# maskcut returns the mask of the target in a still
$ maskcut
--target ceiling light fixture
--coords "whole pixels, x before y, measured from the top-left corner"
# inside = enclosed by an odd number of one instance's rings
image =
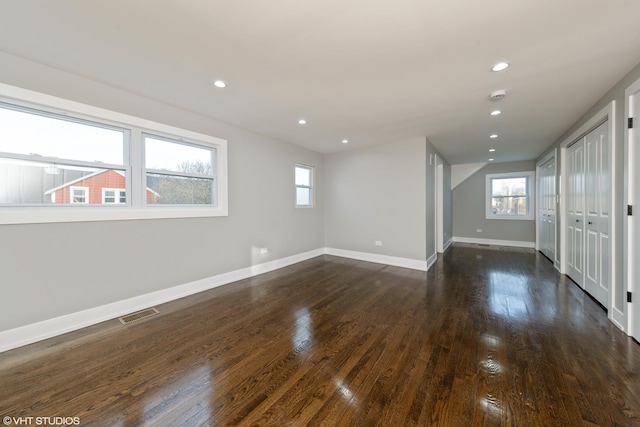
[[[495,110],[490,113],[491,116],[496,116],[501,114],[502,113],[501,110]]]
[[[489,152],[494,152],[497,150],[495,148],[491,148],[490,150],[489,148]]]
[[[500,62],[496,64],[491,68],[491,71],[495,72],[502,71],[509,67],[510,65],[509,63],[505,62]]]
[[[347,144],[349,141],[347,139],[343,139],[342,142],[343,144]]]
[[[498,138],[498,134],[491,134],[490,137],[492,139]]]
[[[224,81],[220,80],[215,80],[213,83],[214,86],[218,88],[224,88],[226,87],[226,83]]]
[[[298,122],[298,124],[303,125],[305,125],[307,123],[305,119],[299,119]]]
[[[490,162],[494,161],[494,158],[490,158],[488,159]]]

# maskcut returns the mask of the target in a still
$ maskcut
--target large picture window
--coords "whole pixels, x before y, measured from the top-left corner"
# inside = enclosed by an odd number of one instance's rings
[[[226,141],[217,138],[58,98],[6,85],[0,83],[0,224],[158,218],[213,216],[227,215]]]
[[[534,194],[534,172],[521,172],[517,173],[486,174],[486,219],[501,219],[534,220],[534,209],[533,202],[535,199]]]

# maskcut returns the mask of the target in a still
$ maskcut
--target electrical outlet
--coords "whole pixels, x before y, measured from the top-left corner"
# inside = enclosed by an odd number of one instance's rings
[[[483,232],[483,229],[476,229],[476,232],[481,233]]]
[[[375,245],[378,246],[382,246],[382,241],[375,241]]]
[[[265,248],[261,248],[260,250],[260,254],[264,254],[268,253],[268,249],[266,246]]]

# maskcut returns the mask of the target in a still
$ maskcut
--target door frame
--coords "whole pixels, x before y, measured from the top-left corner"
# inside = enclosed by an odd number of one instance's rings
[[[443,185],[444,177],[444,164],[441,158],[437,155],[435,155],[435,181],[436,185],[435,187],[436,199],[435,210],[436,214],[435,229],[435,247],[436,253],[444,253],[444,189]]]
[[[614,293],[625,291],[619,287],[627,287],[620,283],[616,283],[616,266],[617,262],[616,243],[616,235],[619,226],[617,216],[617,203],[615,190],[616,182],[616,163],[615,150],[617,143],[615,130],[616,126],[616,102],[613,100],[583,124],[560,144],[560,173],[558,177],[560,184],[560,234],[560,273],[567,274],[567,202],[566,198],[567,190],[567,184],[566,175],[567,171],[566,160],[567,147],[606,121],[609,121],[609,168],[611,176],[610,185],[611,196],[610,201],[610,230],[611,234],[609,252],[611,256],[611,262],[609,279],[608,306],[607,304],[608,317],[616,326],[626,332],[627,328],[626,315],[615,308],[613,303]]]
[[[558,255],[558,235],[557,237],[558,224],[558,170],[557,149],[555,148],[541,159],[541,160],[536,163],[536,179],[538,191],[538,202],[537,206],[540,206],[541,188],[541,167],[549,161],[549,160],[554,159],[554,167],[553,172],[555,177],[554,194],[554,202],[555,206],[554,211],[554,258],[553,262],[556,269],[560,270],[560,259]],[[540,244],[539,209],[536,209],[536,250],[540,251]]]
[[[640,79],[638,79],[625,90],[624,141],[624,200],[623,207],[630,205],[634,206],[634,210],[639,209],[640,189],[636,183],[639,176],[634,173],[640,165],[640,135],[637,131],[639,125],[634,122],[634,129],[629,129],[626,122],[626,118],[633,117],[634,121],[640,121],[639,111],[634,111],[633,94],[640,91]],[[640,267],[633,261],[640,249],[640,243],[631,238],[632,233],[637,233],[638,221],[636,211],[632,217],[623,212],[623,283],[625,292],[629,291],[636,295],[636,299],[640,293],[640,284],[637,283],[640,272]],[[626,319],[627,333],[637,339],[636,335],[640,336],[639,325],[634,325],[635,310],[634,305],[626,302]]]

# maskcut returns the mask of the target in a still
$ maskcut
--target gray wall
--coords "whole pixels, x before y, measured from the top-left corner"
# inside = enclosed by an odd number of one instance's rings
[[[428,140],[417,139],[339,153],[325,155],[326,191],[327,199],[325,205],[326,247],[401,257],[424,261],[435,253],[435,235],[434,231],[435,211],[435,166],[429,164],[429,156],[438,153]],[[444,161],[445,233],[451,236],[451,216],[450,165]],[[382,241],[383,246],[375,246],[376,239]]]
[[[535,171],[535,161],[524,161],[522,162],[496,163],[490,163],[472,175],[453,190],[453,233],[454,237],[505,240],[527,242],[535,242],[535,220],[510,220],[486,219],[486,198],[485,178],[487,174],[531,171]],[[482,232],[477,232],[476,229],[482,229]]]
[[[614,177],[616,191],[614,195],[617,213],[617,226],[614,231],[616,240],[616,245],[615,249],[617,256],[615,263],[616,288],[621,289],[621,284],[623,280],[623,256],[624,252],[623,231],[623,219],[626,208],[624,204],[624,137],[626,130],[625,105],[626,101],[624,91],[633,83],[640,78],[640,64],[638,64],[603,96],[572,126],[565,132],[540,156],[538,160],[542,159],[545,155],[555,148],[559,148],[564,141],[611,102],[615,100],[615,115],[616,119],[614,125],[616,139],[614,148],[616,169]],[[558,218],[556,242],[560,242],[562,229],[559,216]],[[624,293],[617,293],[618,300],[615,305],[620,309],[626,306],[621,299]],[[562,166],[559,151],[556,159],[558,174]],[[560,194],[560,179],[556,179],[557,186],[556,193]],[[556,257],[560,261],[559,244]],[[555,210],[560,213],[559,207]]]
[[[321,154],[268,138],[106,85],[1,53],[2,82],[218,137],[228,139],[229,217],[208,218],[16,225],[0,225],[0,283],[2,290],[0,301],[0,331],[9,329],[182,284],[199,279],[319,248],[324,247],[324,159]],[[312,209],[295,209],[293,167],[296,162],[316,166],[316,207]],[[255,249],[266,245],[271,252],[260,256]]]
[[[325,186],[327,197],[325,205],[326,247],[422,260],[426,260],[425,231],[425,143],[423,138],[410,141],[384,145],[325,155]],[[376,240],[382,241],[383,246],[374,246]]]

